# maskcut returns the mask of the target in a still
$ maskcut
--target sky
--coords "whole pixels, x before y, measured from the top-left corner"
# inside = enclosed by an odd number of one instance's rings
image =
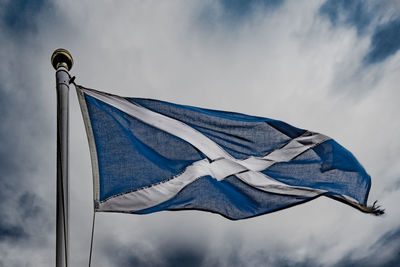
[[[92,266],[400,266],[400,211],[398,207],[400,196],[400,89],[400,2],[396,0],[297,0],[224,0],[172,1],[104,0],[94,1],[0,0],[0,138],[0,267],[55,266],[56,120],[55,72],[50,63],[50,56],[55,49],[61,47],[70,50],[75,62],[70,74],[75,76],[78,84],[119,95],[150,98],[213,109],[233,111],[282,120],[295,126],[329,135],[353,153],[372,177],[369,205],[376,200],[386,209],[386,215],[379,217],[365,214],[340,202],[324,197],[281,211],[240,221],[231,221],[215,214],[197,211],[162,212],[146,215],[97,213]],[[70,87],[70,266],[87,266],[93,205],[90,158],[86,135],[74,87]]]

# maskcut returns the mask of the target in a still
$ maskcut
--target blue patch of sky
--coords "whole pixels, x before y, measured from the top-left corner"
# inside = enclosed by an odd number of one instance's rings
[[[210,5],[206,5],[204,9],[200,13],[200,22],[205,25],[212,27],[220,23],[226,26],[230,27],[234,27],[239,25],[246,20],[250,18],[257,12],[263,12],[272,11],[281,6],[284,2],[284,0],[219,0],[218,2],[220,9],[216,10]]]
[[[358,35],[362,35],[366,33],[368,29],[371,30],[371,25],[374,18],[380,15],[380,11],[384,10],[383,6],[379,3],[374,3],[374,9],[368,7],[364,0],[328,0],[319,8],[319,14],[328,19],[334,27],[345,25],[356,28]],[[380,63],[396,53],[400,48],[400,19],[395,18],[385,24],[372,29],[373,33],[371,38],[371,42],[367,53],[362,60],[366,67],[371,64]]]
[[[328,0],[321,6],[319,11],[321,15],[327,17],[334,27],[342,23],[347,25],[356,27],[358,34],[363,34],[370,24],[372,20],[372,15],[365,4],[363,0]]]
[[[364,63],[368,64],[372,64],[381,62],[385,60],[389,57],[395,54],[400,48],[400,19],[396,19],[398,20],[391,21],[383,25],[377,27],[374,32],[372,36],[370,45],[369,50],[364,59]]]
[[[275,8],[282,4],[284,0],[220,0],[220,3],[223,10],[224,15],[231,19],[242,19],[251,14],[258,9],[265,10],[271,8]]]
[[[35,20],[39,14],[43,11],[43,9],[50,6],[49,0],[9,0],[3,7],[3,13],[2,22],[6,29],[12,34],[25,33],[25,32],[35,30],[36,25]]]

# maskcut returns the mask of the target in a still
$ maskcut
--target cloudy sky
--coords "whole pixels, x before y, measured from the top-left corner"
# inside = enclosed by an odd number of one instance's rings
[[[368,215],[341,203],[324,197],[286,210],[250,219],[233,222],[215,214],[194,211],[162,212],[144,216],[123,214],[97,214],[92,266],[346,266],[392,266],[400,264],[400,210],[397,203],[400,198],[400,51],[400,2],[396,0],[369,1],[365,0],[247,0],[158,1],[110,0],[94,1],[0,0],[0,138],[0,267],[39,266],[55,266],[56,106],[55,75],[49,59],[55,48],[64,47],[72,53],[75,63],[71,73],[79,84],[120,95],[152,98],[214,109],[234,111],[282,120],[299,127],[327,134],[354,153],[372,177],[369,204],[376,200],[388,211],[382,218]],[[86,136],[74,88],[70,89],[70,228],[71,266],[87,266],[89,249],[92,209],[92,186],[90,160]]]

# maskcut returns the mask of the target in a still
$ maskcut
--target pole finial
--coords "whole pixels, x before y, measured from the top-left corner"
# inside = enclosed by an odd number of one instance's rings
[[[57,70],[59,67],[63,66],[63,67],[67,68],[68,71],[71,70],[71,69],[73,65],[73,59],[70,53],[65,49],[59,48],[54,51],[51,57],[51,62],[53,67]]]

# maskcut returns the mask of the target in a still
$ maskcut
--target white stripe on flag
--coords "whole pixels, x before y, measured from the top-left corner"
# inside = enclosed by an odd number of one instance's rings
[[[83,92],[112,106],[141,121],[152,126],[176,136],[186,141],[194,146],[212,160],[220,158],[231,158],[231,156],[214,142],[196,130],[190,127],[184,123],[174,119],[155,112],[136,104],[130,102],[124,98],[114,95],[110,95],[100,92],[82,88]]]
[[[282,154],[287,156],[276,157],[278,161],[267,160],[263,159],[269,156],[260,159],[253,157],[251,161],[258,164],[240,164],[246,161],[249,163],[249,159],[241,161],[239,160],[221,159],[211,162],[205,159],[196,162],[186,168],[184,172],[166,181],[130,192],[108,198],[100,203],[98,211],[121,211],[130,212],[137,211],[155,206],[164,202],[174,197],[184,188],[191,183],[204,176],[209,175],[218,180],[221,180],[231,175],[234,175],[247,184],[262,191],[274,193],[308,197],[314,197],[318,195],[326,193],[326,191],[312,188],[293,186],[288,185],[278,181],[258,171],[267,169],[275,163],[288,161],[294,157],[293,151],[288,152],[292,147],[289,143],[298,142],[294,139],[281,149],[274,150],[271,154],[276,155]],[[299,154],[304,153],[304,149],[298,149]],[[318,141],[322,140],[319,135],[315,135]],[[244,166],[256,167],[256,170]],[[265,163],[262,169],[260,163]],[[309,145],[307,149],[312,148]]]

